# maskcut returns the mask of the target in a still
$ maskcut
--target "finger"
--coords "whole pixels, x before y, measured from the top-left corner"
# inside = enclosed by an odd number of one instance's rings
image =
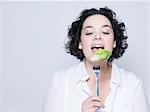
[[[95,105],[92,107],[104,108],[105,108],[105,105],[103,104],[97,104],[99,105]]]
[[[95,110],[99,108],[104,108],[103,102],[102,102],[100,97],[95,96],[91,96],[85,100],[82,104],[83,110],[90,110],[88,109],[92,110],[90,109]],[[91,112],[96,112],[94,111],[88,111]]]
[[[96,107],[102,107],[100,106],[104,107],[102,106],[103,102],[100,97],[94,96],[92,96],[90,97],[82,103],[88,107],[90,107],[90,108],[95,106]]]
[[[99,101],[100,102],[105,101],[103,99],[97,96],[91,96],[86,100],[89,101]]]
[[[93,108],[89,108],[89,110],[90,112],[94,112],[98,109],[100,108],[97,107],[91,107]]]
[[[89,111],[90,112],[97,112],[95,111],[101,108],[104,108],[105,106],[103,104],[99,107],[95,106],[97,107],[92,107],[88,109]]]
[[[99,97],[101,96],[95,96],[91,97],[92,100],[96,100],[101,101],[101,102],[105,100],[106,99]]]
[[[87,104],[89,108],[90,107],[104,107],[104,106],[103,102],[96,101],[92,101]]]

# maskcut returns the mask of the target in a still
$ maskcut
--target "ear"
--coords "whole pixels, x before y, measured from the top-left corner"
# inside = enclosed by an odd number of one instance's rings
[[[82,49],[82,45],[80,41],[78,48],[81,49]]]
[[[114,41],[113,46],[114,49],[116,46],[116,41]]]

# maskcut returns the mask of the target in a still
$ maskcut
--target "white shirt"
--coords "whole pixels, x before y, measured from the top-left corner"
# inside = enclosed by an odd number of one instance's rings
[[[79,65],[76,66],[69,69],[58,72],[52,75],[50,80],[49,87],[45,101],[44,105],[43,112],[81,112],[82,103],[90,96],[92,95],[89,89],[86,81],[89,77],[85,68],[85,66],[84,62],[80,62]],[[125,71],[124,69],[120,68],[114,63],[112,63],[112,74],[110,84],[110,93],[105,102],[105,108],[99,112],[148,112],[148,107],[142,84],[142,81],[136,76],[133,73]]]

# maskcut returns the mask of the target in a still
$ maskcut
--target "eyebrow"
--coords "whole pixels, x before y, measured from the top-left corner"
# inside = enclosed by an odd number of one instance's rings
[[[109,27],[111,30],[111,26],[106,24],[107,25],[102,25],[102,28]],[[87,26],[82,29],[93,28],[93,26],[92,26]]]
[[[109,27],[111,30],[111,26],[109,25],[104,25],[101,27]]]
[[[84,29],[91,28],[93,28],[93,26],[88,26],[84,27]]]

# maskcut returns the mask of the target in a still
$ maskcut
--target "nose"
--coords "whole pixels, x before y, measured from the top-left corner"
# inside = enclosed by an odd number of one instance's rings
[[[102,39],[100,34],[96,34],[94,38],[94,40],[101,40]]]

